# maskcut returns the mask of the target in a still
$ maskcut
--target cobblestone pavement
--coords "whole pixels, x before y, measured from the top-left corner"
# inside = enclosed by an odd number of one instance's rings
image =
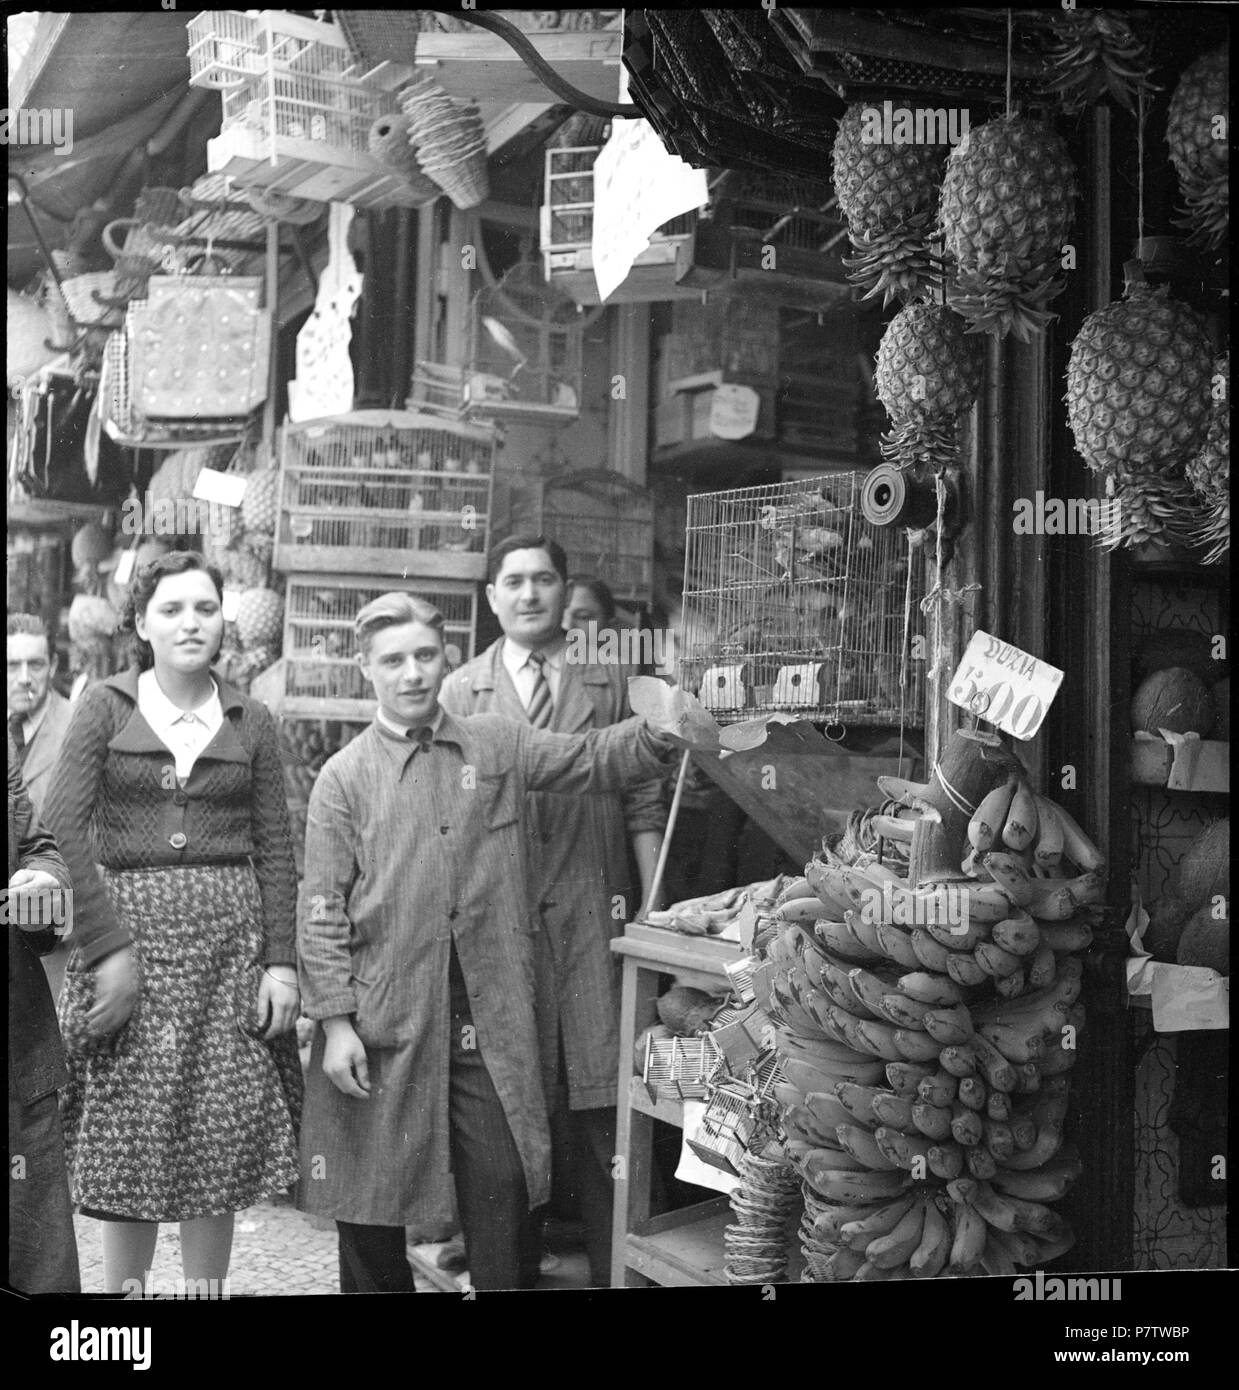
[[[318,1295],[339,1293],[337,1247],[334,1223],[306,1215],[284,1201],[259,1204],[237,1214],[227,1294],[231,1296]],[[160,1227],[149,1287],[151,1293],[175,1295],[182,1279],[179,1227],[174,1222]],[[83,1293],[103,1292],[101,1222],[78,1215],[75,1220]],[[562,1256],[540,1281],[540,1289],[583,1287],[587,1281],[584,1256],[571,1254]],[[443,1292],[443,1288],[415,1273],[418,1292]],[[432,1264],[440,1246],[417,1247],[422,1259]],[[457,1287],[464,1287],[465,1275],[456,1280]],[[439,1275],[440,1286],[448,1281]]]

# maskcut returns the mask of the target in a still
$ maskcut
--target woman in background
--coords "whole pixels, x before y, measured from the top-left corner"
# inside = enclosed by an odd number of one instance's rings
[[[589,631],[591,622],[597,624],[597,632],[613,628],[617,614],[616,604],[610,588],[598,577],[576,576],[569,581],[562,623],[563,629],[568,632],[575,630]]]
[[[295,881],[289,820],[274,723],[267,709],[211,675],[223,636],[222,579],[196,552],[164,554],[136,574],[122,624],[134,633],[140,664],[99,683],[80,698],[53,776],[45,814],[71,869],[77,918],[90,922],[89,947],[71,955],[59,1007],[71,1074],[62,1105],[73,1194],[83,1214],[102,1220],[105,1291],[126,1292],[142,1285],[151,1267],[160,1221],[179,1221],[185,1279],[222,1281],[228,1274],[235,1213],[296,1181],[301,1076],[291,1029],[299,1009],[295,961]]]

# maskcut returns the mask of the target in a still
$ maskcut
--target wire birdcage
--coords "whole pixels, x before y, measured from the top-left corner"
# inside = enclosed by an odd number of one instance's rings
[[[669,1099],[676,1100],[705,1098],[710,1081],[717,1075],[722,1062],[721,1055],[710,1036],[661,1038],[647,1037],[642,1079],[651,1100]]]
[[[582,361],[584,320],[575,301],[556,286],[545,283],[536,259],[523,258],[492,286],[485,286],[475,295],[471,309],[469,363],[465,395],[471,415],[552,423],[572,421],[579,416],[582,393]]]
[[[495,434],[490,429],[416,412],[359,411],[345,416],[288,425],[281,431],[279,512],[273,564],[289,572],[318,571],[403,574],[422,573],[441,579],[481,579],[484,575],[489,526]]]
[[[284,598],[284,691],[279,703],[282,716],[364,721],[374,718],[374,692],[356,663],[355,618],[363,606],[393,589],[409,593],[435,606],[444,616],[444,640],[452,666],[472,657],[476,627],[476,588],[472,583],[432,580],[424,578],[313,573],[288,575]]]
[[[733,1176],[739,1176],[743,1159],[759,1129],[759,1121],[754,1109],[754,1091],[740,1082],[729,1080],[725,1084],[711,1088],[705,1111],[696,1135],[686,1138],[686,1143],[703,1162]]]
[[[577,470],[549,478],[505,470],[496,473],[495,512],[505,534],[545,534],[557,540],[566,550],[570,573],[601,577],[620,602],[648,603],[653,591],[654,502],[647,490],[609,470]]]
[[[918,628],[921,579],[918,558],[899,528],[872,526],[860,512],[862,473],[838,473],[781,484],[691,496],[688,501],[680,680],[722,724],[775,712],[846,725],[920,725],[924,664],[912,658],[911,645]]]
[[[752,957],[747,957],[739,961],[729,962],[724,968],[734,992],[742,1003],[752,1003],[755,997],[753,989],[753,970],[756,963]]]
[[[321,201],[347,201],[364,206],[417,206],[426,195],[383,166],[369,150],[369,131],[376,118],[396,111],[395,90],[412,75],[412,69],[388,63],[369,69],[355,60],[339,28],[286,12],[269,11],[200,13],[189,24],[190,84],[220,91],[223,118],[220,135],[208,143],[208,163],[212,172],[227,172],[241,185],[272,188],[292,196]]]

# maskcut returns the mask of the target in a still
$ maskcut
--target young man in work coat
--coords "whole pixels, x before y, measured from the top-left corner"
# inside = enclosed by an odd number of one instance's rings
[[[658,773],[675,750],[642,721],[570,737],[492,716],[460,720],[438,706],[445,670],[441,614],[407,594],[387,594],[363,608],[356,619],[361,665],[379,700],[376,721],[322,768],[308,804],[304,878],[297,911],[304,1012],[322,1024],[313,1037],[302,1130],[301,1205],[338,1221],[342,1292],[412,1290],[403,1227],[444,1221],[454,1186],[474,1288],[532,1287],[538,1269],[530,1212],[548,1197],[550,1149],[534,1010],[534,922],[528,912],[521,823],[530,789],[568,794],[607,792]]]
[[[609,1287],[619,1009],[619,970],[608,945],[642,906],[630,878],[628,848],[630,837],[644,889],[652,878],[666,817],[660,781],[654,780],[582,802],[536,793],[530,798],[524,824],[533,912],[544,929],[538,944],[538,1015],[555,1145],[569,1156],[564,1175],[580,1200],[593,1287]],[[626,667],[569,662],[561,619],[567,594],[567,560],[559,544],[541,536],[509,538],[492,555],[487,597],[505,635],[444,681],[443,707],[457,714],[493,713],[567,733],[607,727],[630,717]],[[538,663],[547,676],[551,699],[535,708]]]

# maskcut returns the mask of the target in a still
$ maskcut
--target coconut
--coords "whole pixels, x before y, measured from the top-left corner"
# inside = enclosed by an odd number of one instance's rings
[[[674,1033],[680,1035],[692,1035],[704,1027],[718,1010],[718,1001],[711,995],[692,987],[676,985],[659,998],[656,1005],[660,1021]]]
[[[1132,699],[1132,726],[1135,731],[1156,734],[1163,729],[1176,733],[1195,732],[1205,739],[1211,731],[1213,723],[1213,706],[1208,689],[1201,679],[1182,666],[1153,672],[1141,684]]]

